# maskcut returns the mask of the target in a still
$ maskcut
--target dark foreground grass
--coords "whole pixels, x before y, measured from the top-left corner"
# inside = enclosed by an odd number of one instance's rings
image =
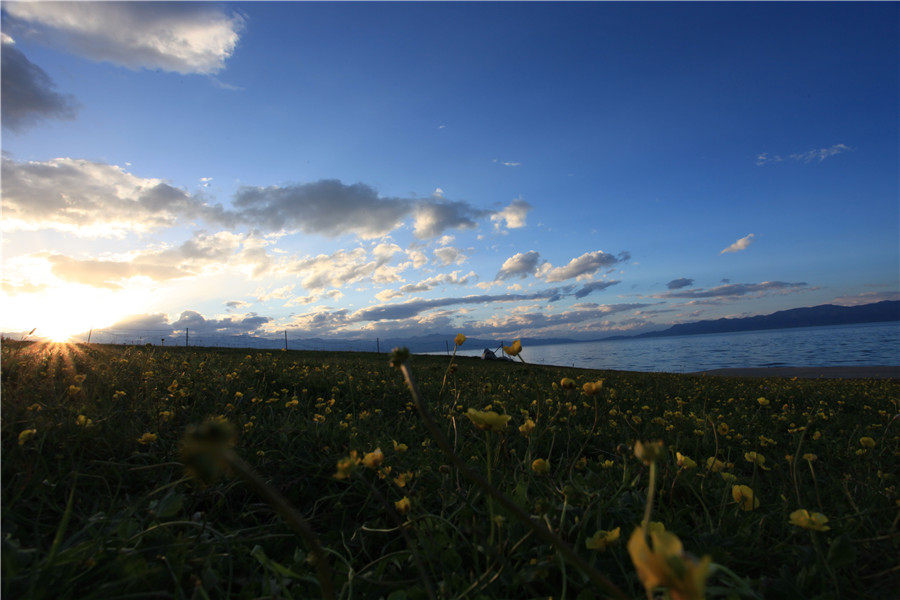
[[[589,598],[604,596],[588,579],[460,475],[426,432],[402,378],[384,355],[360,354],[4,343],[2,350],[2,591],[4,598],[314,598],[322,596],[309,548],[244,480],[227,476],[206,487],[186,476],[179,445],[188,426],[222,415],[240,432],[234,451],[309,522],[329,559],[338,598]],[[898,384],[892,381],[745,379],[597,371],[460,359],[448,373],[448,357],[414,356],[409,362],[423,396],[460,457],[527,512],[539,518],[630,598],[645,596],[625,546],[644,514],[649,469],[633,456],[635,440],[664,440],[665,456],[659,461],[653,518],[678,536],[688,551],[714,560],[706,595],[712,598],[890,598],[900,587],[897,526]],[[362,454],[381,448],[385,460],[376,470],[360,466],[345,480],[334,479],[337,463],[355,450]],[[469,407],[513,416],[502,432],[479,431],[465,415]],[[825,514],[830,530],[811,531],[789,523],[789,515],[800,508]],[[733,485],[750,486],[759,505],[743,511],[733,495]],[[597,532],[619,529],[620,538],[600,551],[585,544]],[[600,394],[585,395],[582,384],[603,379]],[[531,467],[536,458],[548,461],[550,471],[540,474]],[[565,376],[577,383],[574,390],[559,386]]]

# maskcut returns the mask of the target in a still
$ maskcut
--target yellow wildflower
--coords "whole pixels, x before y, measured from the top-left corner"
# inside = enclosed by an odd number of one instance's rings
[[[90,427],[93,423],[92,419],[87,418],[85,415],[81,414],[76,417],[76,425],[84,427]]]
[[[522,350],[522,345],[520,340],[516,340],[509,346],[503,346],[503,351],[507,354],[511,356],[518,356]]]
[[[720,472],[726,467],[725,463],[719,460],[714,457],[709,457],[706,462],[707,469],[708,469],[714,472]]]
[[[765,458],[763,455],[756,452],[747,452],[744,456],[747,461],[755,464],[761,468],[765,470],[769,470],[769,468],[765,466]]]
[[[755,496],[753,491],[749,486],[743,485],[734,485],[732,488],[732,494],[734,499],[740,506],[743,511],[751,511],[759,506],[759,500]]]
[[[411,507],[411,503],[408,497],[404,496],[403,498],[395,502],[394,505],[397,511],[402,515],[404,515],[408,513]]]
[[[23,445],[28,442],[31,438],[35,436],[38,430],[31,428],[33,429],[26,429],[21,432],[18,436],[18,445],[22,446]]]
[[[620,537],[620,527],[618,527],[611,531],[599,530],[590,538],[586,539],[585,544],[588,549],[603,551],[610,545],[618,541]]]
[[[637,458],[639,459],[647,465],[661,458],[663,451],[663,444],[661,441],[651,442],[646,442],[636,441],[634,447],[634,452]]]
[[[803,455],[803,459],[808,461],[809,462],[813,462],[817,460],[817,455],[812,453],[806,453],[804,454]]]
[[[376,448],[373,452],[366,453],[362,460],[363,465],[369,468],[374,469],[381,465],[383,461],[384,457],[383,453],[380,448]]]
[[[759,405],[764,407],[769,406],[770,402],[766,398],[762,397],[761,397],[757,399],[757,401]]]
[[[533,461],[531,466],[533,471],[538,474],[544,474],[548,472],[550,468],[549,462],[542,458],[538,458]]]
[[[678,537],[667,531],[648,531],[641,527],[637,527],[632,535],[627,545],[630,556],[640,579],[649,595],[657,587],[666,587],[673,600],[702,600],[705,595],[705,587],[711,561],[710,557],[706,556],[698,561],[684,552],[682,543]],[[647,543],[648,534],[653,548]]]
[[[584,394],[590,396],[598,394],[601,390],[603,381],[601,380],[594,382],[588,382],[583,385],[582,390]]]
[[[570,378],[563,378],[560,382],[560,387],[567,390],[575,389],[576,385],[575,381]]]
[[[866,436],[859,439],[859,444],[865,448],[870,449],[875,447],[876,443],[873,438]]]
[[[336,479],[342,480],[348,478],[355,469],[360,463],[361,461],[356,450],[350,452],[349,456],[339,460],[337,464],[337,472],[332,476]]]
[[[677,465],[684,469],[692,469],[697,467],[697,463],[690,458],[685,455],[681,454],[680,452],[676,452]]]
[[[805,509],[800,509],[790,513],[789,522],[794,525],[809,530],[826,531],[831,529],[827,524],[828,519],[824,514],[809,511]]]
[[[605,469],[614,467],[614,462],[611,460],[605,460],[600,463],[600,466]]]
[[[409,481],[413,479],[414,475],[412,472],[408,471],[404,473],[401,473],[393,480],[396,485],[401,488],[406,486]]]
[[[454,342],[456,346],[460,346],[466,341],[466,337],[463,333],[458,333],[454,338]]]
[[[290,408],[295,407],[299,405],[299,401],[296,397],[291,400],[286,402],[285,405],[286,408]]]
[[[534,430],[535,426],[535,422],[531,419],[527,418],[523,424],[518,429],[523,435],[528,436]]]
[[[408,450],[408,446],[407,445],[403,443],[399,443],[395,440],[392,440],[395,452],[402,453],[407,451]]]
[[[149,444],[157,440],[158,436],[152,433],[146,432],[138,440],[139,443],[145,445]]]
[[[493,411],[479,411],[471,408],[467,411],[466,415],[474,425],[480,429],[498,432],[504,430],[511,417],[510,415],[501,415]]]

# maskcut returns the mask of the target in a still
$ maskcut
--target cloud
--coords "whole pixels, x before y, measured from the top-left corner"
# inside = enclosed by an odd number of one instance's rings
[[[525,253],[518,253],[509,258],[504,262],[494,280],[505,280],[514,277],[525,278],[529,275],[533,275],[537,269],[540,259],[540,253],[532,250]]]
[[[462,264],[468,258],[460,249],[450,246],[444,246],[446,247],[436,248],[433,253],[441,266],[446,266],[454,263],[458,265]]]
[[[478,278],[474,271],[470,271],[467,275],[461,275],[461,271],[457,270],[450,273],[436,275],[416,283],[406,284],[395,290],[391,289],[385,290],[374,295],[379,301],[384,302],[395,298],[414,293],[426,292],[443,285],[464,285],[475,282]]]
[[[244,20],[240,15],[204,3],[116,2],[4,2],[4,10],[18,28],[37,38],[92,60],[109,62],[134,69],[158,69],[180,73],[212,74],[222,70],[238,43]]]
[[[395,254],[403,251],[393,244],[389,245],[382,244],[373,249],[373,258],[369,259],[366,249],[359,247],[349,251],[343,249],[328,255],[322,254],[292,262],[287,267],[287,271],[302,274],[301,285],[308,290],[319,290],[329,287],[337,288],[368,278],[380,283],[388,283],[400,280],[398,273],[412,265],[409,261],[393,267],[387,264]]]
[[[126,281],[136,278],[145,278],[158,282],[198,275],[209,269],[238,268],[252,269],[254,273],[261,274],[269,264],[265,249],[255,245],[259,242],[251,236],[241,236],[226,232],[208,234],[200,232],[178,246],[143,250],[110,257],[75,258],[61,254],[49,253],[34,255],[43,258],[49,263],[52,274],[62,280],[101,288],[120,289]],[[261,258],[257,252],[262,251]]]
[[[174,225],[178,219],[203,218],[212,222],[227,222],[227,216],[221,206],[208,206],[198,198],[159,179],[138,177],[115,165],[70,158],[58,158],[43,162],[19,162],[3,156],[2,163],[2,201],[4,229],[57,229],[85,236],[121,236],[130,231],[142,232]]]
[[[46,290],[48,286],[45,284],[37,284],[29,282],[21,282],[17,283],[4,279],[0,284],[0,289],[9,296],[24,294],[38,293]]]
[[[777,154],[771,156],[767,153],[762,153],[757,156],[756,163],[759,166],[776,163],[784,162],[788,160],[807,164],[811,162],[821,162],[830,157],[846,152],[852,151],[852,148],[844,144],[836,144],[831,147],[807,150],[806,152],[790,154],[786,159]]]
[[[336,300],[338,300],[343,297],[343,293],[339,290],[334,289],[321,293],[316,293],[306,296],[300,296],[294,297],[287,301],[284,305],[286,307],[311,304],[320,300],[324,297],[327,297]]]
[[[554,267],[548,262],[543,263],[534,274],[548,283],[563,281],[568,279],[593,275],[602,268],[611,267],[630,258],[629,253],[623,251],[617,256],[599,250],[586,253],[576,258],[571,259],[566,266]]]
[[[407,256],[411,259],[412,263],[414,269],[418,269],[428,263],[428,259],[426,254],[420,250],[413,249],[411,250],[407,250]]]
[[[881,292],[867,292],[856,295],[852,295],[836,297],[831,303],[845,306],[854,306],[884,301],[896,301],[900,300],[900,291],[883,291]]]
[[[755,234],[751,233],[746,236],[739,239],[735,242],[721,251],[720,254],[735,252],[745,250],[754,240]]]
[[[766,282],[746,284],[726,284],[705,290],[701,288],[689,290],[667,292],[653,296],[657,298],[686,298],[690,299],[705,298],[720,298],[746,295],[750,293],[780,290],[796,290],[800,288],[804,288],[809,285],[804,282],[793,283],[777,281],[766,281]]]
[[[12,38],[3,33],[0,56],[2,80],[0,86],[2,126],[11,131],[21,131],[45,119],[73,119],[76,114],[76,103],[73,96],[61,94],[55,91],[55,84],[46,72],[32,62],[20,51],[14,45]]]
[[[503,224],[509,229],[525,227],[526,219],[527,214],[533,207],[519,197],[511,202],[507,207],[491,216],[490,220],[494,223],[495,229],[499,230]]]
[[[576,325],[575,331],[599,333],[598,328],[599,322],[616,314],[640,309],[652,305],[643,303],[624,303],[609,305],[583,304],[574,306],[570,309],[557,313],[535,312],[525,312],[510,314],[504,314],[480,321],[465,322],[463,326],[469,335],[488,335],[507,334],[513,336],[533,334],[549,328]]]
[[[288,284],[278,288],[267,290],[263,288],[259,288],[254,292],[254,296],[257,302],[266,302],[275,299],[285,299],[294,288],[294,284]]]
[[[621,282],[617,280],[611,280],[609,281],[596,281],[588,283],[584,285],[574,293],[575,298],[582,298],[596,291],[601,291]]]
[[[234,301],[229,301],[225,303],[226,307],[230,310],[235,310],[243,308],[250,306],[250,303],[240,300],[232,300]]]
[[[311,183],[263,187],[242,187],[237,191],[234,201],[238,220],[271,231],[294,230],[334,237],[349,233],[353,233],[364,239],[380,237],[397,228],[410,209],[411,202],[405,199],[390,197],[381,197],[373,187],[361,183],[346,185],[337,180],[331,179]]]
[[[416,205],[414,212],[414,234],[421,239],[427,239],[437,237],[448,229],[471,229],[476,227],[475,219],[487,216],[490,212],[474,208],[470,204],[460,201],[431,201]]]
[[[496,302],[511,302],[540,299],[552,302],[558,300],[562,297],[556,287],[543,291],[530,294],[474,295],[459,297],[431,299],[426,300],[418,299],[412,300],[402,303],[381,305],[358,310],[350,315],[350,320],[354,322],[392,320],[410,318],[428,310],[450,306],[477,304],[477,305]]]
[[[666,284],[668,289],[672,290],[684,288],[693,285],[694,280],[689,278],[679,278],[671,281]]]

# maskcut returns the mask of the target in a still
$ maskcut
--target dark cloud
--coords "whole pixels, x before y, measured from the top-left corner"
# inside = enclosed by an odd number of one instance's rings
[[[33,63],[4,36],[0,56],[2,79],[0,87],[2,127],[12,131],[20,131],[45,119],[74,119],[77,105],[73,96],[55,92],[55,84],[45,71]]]
[[[414,300],[402,303],[382,305],[358,310],[351,315],[351,321],[369,321],[396,320],[410,318],[431,309],[449,306],[535,300],[544,300],[553,302],[563,298],[558,288],[550,288],[551,289],[529,294],[475,295],[462,297],[421,300]]]
[[[513,277],[524,278],[535,273],[540,262],[540,253],[532,250],[525,253],[518,253],[509,258],[504,262],[494,280],[505,280]]]
[[[695,279],[685,278],[679,278],[671,281],[666,284],[668,289],[672,290],[684,288],[693,285]]]
[[[477,224],[475,220],[494,214],[490,211],[476,209],[466,202],[458,201],[429,201],[417,205],[414,211],[414,234],[421,239],[429,239],[437,236],[449,229],[468,229],[475,228]]]
[[[808,286],[806,282],[791,283],[778,281],[747,284],[728,284],[706,289],[701,288],[690,290],[668,292],[654,296],[658,298],[686,298],[690,299],[707,298],[716,298],[742,296],[751,293],[764,292],[780,290],[794,290]]]
[[[601,291],[621,282],[617,280],[612,280],[610,281],[597,281],[588,283],[584,285],[574,293],[575,298],[582,298],[596,291]]]
[[[338,180],[331,179],[309,183],[284,186],[254,187],[243,187],[238,190],[234,202],[237,220],[272,231],[295,230],[334,237],[351,232],[363,238],[379,237],[396,228],[411,209],[411,201],[407,199],[380,196],[374,188],[362,183],[346,185]]]

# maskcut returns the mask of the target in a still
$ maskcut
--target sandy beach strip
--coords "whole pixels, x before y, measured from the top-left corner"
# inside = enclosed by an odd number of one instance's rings
[[[693,374],[734,377],[780,377],[789,378],[793,377],[821,379],[885,379],[900,380],[900,366],[832,366],[828,367],[773,367],[751,368],[726,368],[701,371]]]

